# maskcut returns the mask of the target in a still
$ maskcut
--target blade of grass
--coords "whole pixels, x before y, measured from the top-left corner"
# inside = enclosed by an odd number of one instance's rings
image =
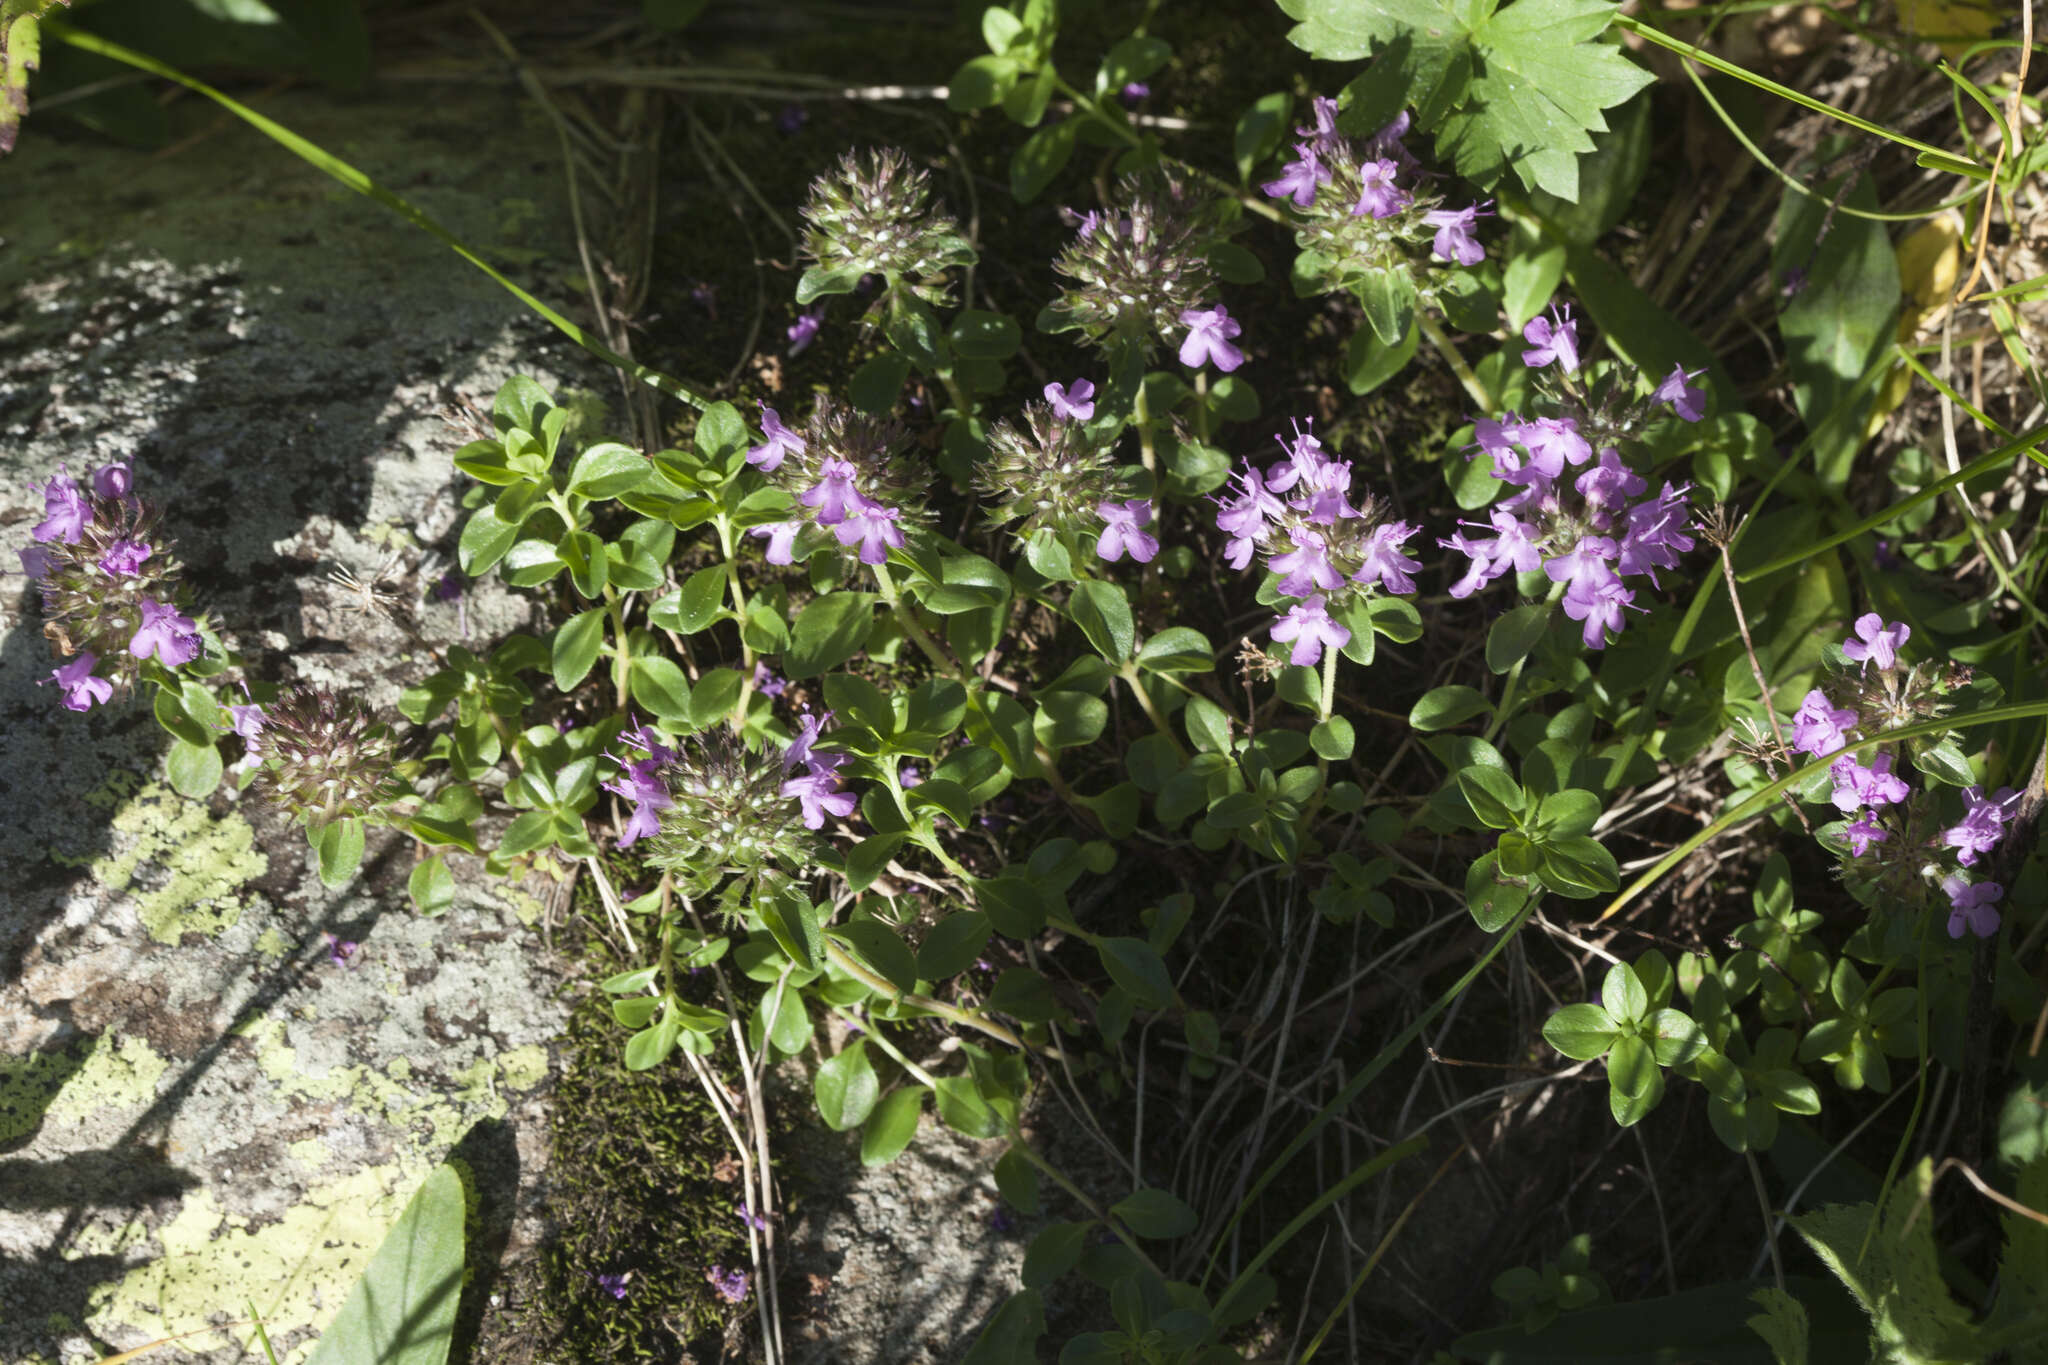
[[[177,83],[217,103],[295,155],[355,191],[385,206],[443,243],[587,351],[638,380],[701,411],[710,405],[711,398],[698,388],[619,355],[499,272],[448,230],[412,204],[322,148],[211,87],[146,55],[54,19],[44,22],[44,33],[80,50],[107,57]]]

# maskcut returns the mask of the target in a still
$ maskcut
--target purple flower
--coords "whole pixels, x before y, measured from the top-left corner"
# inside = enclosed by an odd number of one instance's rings
[[[739,1218],[743,1225],[750,1229],[757,1231],[766,1231],[769,1225],[767,1219],[753,1210],[749,1204],[743,1201],[739,1206],[737,1212]]]
[[[1959,874],[1952,874],[1942,882],[1942,889],[1950,897],[1953,909],[1948,922],[1948,932],[1951,938],[1961,938],[1965,925],[1978,938],[1989,938],[2000,928],[2001,918],[1994,905],[2003,895],[2003,885],[1993,882],[1965,882]]]
[[[1705,372],[1703,368],[1688,372],[1679,364],[1660,384],[1650,397],[1653,402],[1670,402],[1679,417],[1688,422],[1697,422],[1703,419],[1703,390],[1690,384],[1690,380]]]
[[[1422,528],[1398,520],[1375,526],[1364,542],[1362,567],[1351,577],[1353,582],[1368,583],[1376,578],[1384,590],[1395,593],[1414,593],[1417,587],[1409,574],[1422,567],[1422,562],[1403,553],[1403,544]]]
[[[1290,662],[1299,666],[1314,666],[1320,662],[1324,647],[1340,649],[1351,640],[1351,631],[1329,617],[1323,596],[1317,595],[1291,606],[1286,615],[1271,628],[1271,638],[1281,642],[1293,641]]]
[[[127,649],[134,657],[146,659],[153,654],[164,664],[175,668],[191,661],[200,653],[201,641],[192,618],[182,615],[172,606],[163,605],[149,598],[142,598],[140,604],[142,620]]]
[[[337,935],[323,931],[322,939],[328,947],[328,958],[336,967],[349,968],[359,965],[361,944],[357,941],[341,939]]]
[[[101,466],[92,474],[92,484],[95,494],[103,499],[114,500],[128,496],[132,490],[133,475],[130,463],[125,460],[117,460]]]
[[[1788,269],[1783,276],[1782,293],[1785,298],[1792,298],[1803,292],[1809,282],[1808,270],[1804,267],[1796,266]]]
[[[906,763],[901,766],[898,773],[898,781],[900,786],[907,790],[922,784],[924,780],[921,769],[917,765]]]
[[[39,580],[46,575],[55,562],[54,557],[47,551],[38,546],[32,546],[18,551],[22,574],[32,579]]]
[[[1121,99],[1128,105],[1134,105],[1151,95],[1150,86],[1142,82],[1130,82],[1125,84],[1119,93]]]
[[[112,689],[110,681],[92,675],[98,659],[92,652],[82,652],[67,663],[53,670],[51,675],[39,681],[45,684],[55,681],[64,691],[63,706],[75,712],[83,712],[109,699]]]
[[[1186,309],[1178,320],[1190,329],[1178,349],[1181,363],[1191,368],[1198,368],[1212,361],[1220,371],[1228,373],[1242,365],[1245,358],[1241,350],[1229,341],[1241,333],[1240,324],[1229,316],[1223,304],[1211,309]]]
[[[814,759],[804,773],[785,779],[779,792],[786,798],[794,797],[801,803],[804,827],[814,830],[822,828],[827,814],[840,818],[850,815],[857,804],[854,793],[840,790],[835,761],[830,767]],[[843,755],[832,755],[833,759],[843,759]]]
[[[1398,168],[1394,160],[1383,157],[1361,163],[1359,171],[1363,191],[1349,213],[1354,217],[1369,215],[1376,219],[1385,219],[1407,208],[1413,202],[1410,192],[1396,184],[1394,178]]]
[[[1890,670],[1896,666],[1898,651],[1910,637],[1910,627],[1902,622],[1887,626],[1878,613],[1870,612],[1858,618],[1854,625],[1858,639],[1843,643],[1843,653],[1849,659],[1867,666],[1874,661],[1881,670]]]
[[[659,831],[659,812],[673,806],[673,800],[660,773],[663,759],[656,757],[622,763],[621,777],[601,782],[603,788],[634,804],[627,825],[620,837],[619,846],[624,848]]]
[[[749,448],[745,461],[767,474],[779,468],[787,454],[804,454],[808,446],[804,438],[785,427],[776,411],[764,403],[759,404],[763,431],[766,439],[762,445]]]
[[[785,330],[788,343],[787,354],[793,357],[800,354],[812,344],[820,329],[824,308],[821,304],[800,314],[797,320]]]
[[[753,684],[756,691],[769,698],[777,698],[784,694],[788,683],[762,663],[757,661],[753,675]]]
[[[766,562],[777,565],[790,565],[793,561],[794,540],[804,524],[794,520],[786,520],[758,525],[748,529],[748,534],[753,537],[768,539],[768,544],[765,554]]]
[[[1369,141],[1367,147],[1368,153],[1375,156],[1391,154],[1396,160],[1405,164],[1411,161],[1403,140],[1411,125],[1412,119],[1410,111],[1403,109],[1386,125],[1377,131]]]
[[[736,1304],[743,1302],[750,1292],[750,1275],[746,1270],[737,1268],[730,1270],[714,1266],[707,1270],[706,1277],[718,1294],[728,1302]]]
[[[1543,564],[1545,574],[1551,581],[1570,584],[1568,592],[1577,592],[1583,597],[1589,597],[1618,578],[1608,562],[1616,558],[1618,552],[1614,541],[1606,537],[1588,535],[1581,538],[1567,553],[1546,559]]]
[[[1794,751],[1825,758],[1846,746],[1848,735],[1858,726],[1859,717],[1853,709],[1834,707],[1826,695],[1818,689],[1813,689],[1806,695],[1794,717]]]
[[[1575,321],[1568,307],[1555,306],[1549,319],[1540,314],[1530,319],[1523,329],[1523,336],[1532,346],[1521,355],[1526,367],[1539,368],[1556,361],[1566,375],[1575,372],[1580,364]]]
[[[1311,102],[1313,125],[1309,127],[1297,127],[1295,131],[1298,137],[1311,138],[1325,144],[1337,136],[1337,120],[1339,109],[1337,100],[1330,97],[1314,96]]]
[[[820,481],[801,496],[800,503],[814,509],[816,522],[823,526],[834,526],[845,520],[863,498],[855,487],[856,467],[851,463],[839,457],[827,457],[820,466]]]
[[[1617,569],[1623,576],[1646,575],[1657,583],[1655,569],[1677,567],[1678,555],[1694,548],[1695,541],[1687,534],[1689,484],[1675,487],[1667,481],[1658,497],[1635,505],[1627,513],[1627,530],[1621,541]]]
[[[443,602],[452,601],[462,598],[464,589],[464,581],[459,571],[451,569],[437,580],[431,591],[435,600]]]
[[[1966,811],[1960,823],[1943,831],[1942,844],[1959,849],[1958,862],[1966,866],[1972,865],[1978,857],[1989,853],[2003,838],[2005,825],[2015,813],[2020,801],[2020,794],[2009,787],[1999,789],[1993,796],[1985,798],[1982,786],[1970,786],[1965,792]]]
[[[1890,543],[1884,539],[1878,539],[1875,544],[1872,560],[1873,566],[1882,571],[1891,571],[1900,568],[1904,562],[1891,548]]]
[[[1620,633],[1625,623],[1624,608],[1633,604],[1633,593],[1615,577],[1609,576],[1605,581],[1589,583],[1582,580],[1567,591],[1561,602],[1568,618],[1583,621],[1582,638],[1587,649],[1602,649],[1607,644],[1607,632]]]
[[[1592,448],[1571,418],[1535,418],[1518,424],[1515,437],[1530,454],[1530,466],[1550,479],[1561,477],[1566,465],[1580,466],[1592,459]],[[1525,483],[1527,478],[1504,478],[1504,482]]]
[[[842,545],[850,547],[859,542],[858,558],[861,563],[874,565],[886,562],[890,548],[903,548],[905,541],[899,523],[902,511],[856,494],[860,502],[851,515],[834,527],[834,534]]]
[[[1096,387],[1087,379],[1077,379],[1069,388],[1054,382],[1044,386],[1044,396],[1056,415],[1065,420],[1088,421],[1094,417]]]
[[[103,554],[99,561],[99,567],[110,576],[136,576],[143,563],[152,555],[152,546],[126,537],[114,541]]]
[[[633,721],[633,727],[620,731],[619,739],[641,750],[658,763],[669,763],[677,757],[676,751],[662,743],[660,736],[629,712],[629,719]]]
[[[806,710],[798,718],[798,733],[786,747],[782,759],[784,771],[789,773],[799,766],[809,762],[812,749],[833,717],[833,713],[828,710],[818,715]]]
[[[1313,142],[1296,143],[1297,159],[1283,167],[1280,178],[1262,185],[1263,194],[1273,198],[1288,198],[1299,208],[1307,208],[1313,203],[1317,187],[1331,180],[1330,172],[1324,166]]]
[[[1858,763],[1853,756],[1845,754],[1831,765],[1829,771],[1835,785],[1830,798],[1834,805],[1846,814],[1865,806],[1875,807],[1904,801],[1910,792],[1906,783],[1892,773],[1893,754],[1881,753],[1867,766]]]
[[[31,531],[32,538],[39,543],[58,541],[67,544],[77,544],[82,537],[84,527],[92,521],[91,509],[80,489],[69,477],[53,476],[43,486],[45,502],[45,516]]]
[[[1888,833],[1876,820],[1875,812],[1866,811],[1856,821],[1845,828],[1844,835],[1848,842],[1853,856],[1860,857],[1865,855],[1872,844],[1888,840]]]
[[[801,104],[793,102],[783,105],[776,115],[775,124],[777,131],[785,135],[792,135],[801,129],[807,121],[807,112]]]
[[[991,1230],[1002,1235],[1007,1235],[1016,1231],[1018,1225],[1007,1209],[999,1205],[990,1212],[986,1221]]]
[[[1431,210],[1424,215],[1424,224],[1437,229],[1433,243],[1433,254],[1447,262],[1453,261],[1465,266],[1474,266],[1484,259],[1484,250],[1472,235],[1477,219],[1485,211],[1483,205],[1472,205],[1460,210]]]
[[[1127,552],[1133,560],[1140,563],[1150,562],[1160,550],[1157,538],[1139,529],[1152,522],[1153,510],[1149,500],[1133,499],[1121,503],[1106,501],[1098,503],[1096,510],[1106,523],[1096,545],[1098,555],[1106,561],[1117,561]]]
[[[262,705],[252,703],[244,705],[231,705],[227,708],[230,714],[230,728],[232,733],[244,739],[247,744],[253,746],[260,736],[268,721]]]
[[[700,281],[694,285],[690,291],[690,299],[715,321],[717,315],[716,308],[716,284]]]
[[[1328,560],[1328,543],[1322,535],[1304,528],[1289,531],[1295,550],[1272,557],[1269,562],[1270,569],[1285,575],[1278,586],[1281,593],[1294,597],[1305,597],[1318,590],[1331,591],[1343,586],[1344,577]]]
[[[1602,449],[1598,463],[1575,480],[1574,487],[1593,511],[1596,523],[1604,529],[1614,512],[1625,506],[1629,500],[1645,491],[1647,482],[1622,462],[1615,447]]]
[[[623,1300],[627,1295],[627,1274],[622,1273],[599,1274],[594,1278],[601,1289],[609,1293],[617,1300]]]

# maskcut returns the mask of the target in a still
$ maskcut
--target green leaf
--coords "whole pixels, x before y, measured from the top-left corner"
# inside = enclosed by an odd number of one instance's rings
[[[892,411],[911,368],[910,358],[892,349],[872,357],[859,367],[848,382],[848,396],[856,408],[871,415],[885,416]]]
[[[1602,997],[1605,1006],[1615,1020],[1623,1024],[1633,1024],[1643,1018],[1649,1007],[1648,995],[1631,967],[1625,963],[1615,963],[1609,969],[1604,979]]]
[[[450,1351],[464,1278],[466,1199],[462,1180],[450,1164],[433,1170],[384,1238],[309,1357],[308,1365],[444,1365]]]
[[[1420,329],[1411,317],[1409,328],[1398,343],[1391,345],[1382,342],[1372,326],[1359,327],[1347,344],[1344,366],[1345,383],[1356,396],[1373,392],[1405,368],[1415,355],[1419,345]]]
[[[1527,794],[1513,778],[1502,770],[1482,765],[1472,765],[1459,769],[1456,779],[1457,785],[1480,822],[1493,829],[1508,829],[1516,823],[1516,816],[1527,806]]]
[[[815,265],[805,269],[799,279],[795,293],[795,302],[800,306],[807,305],[819,297],[852,293],[867,270],[863,265],[857,263],[833,267]]]
[[[694,446],[713,465],[723,465],[748,444],[749,438],[746,424],[737,409],[729,402],[720,401],[703,410],[694,433]]]
[[[1041,1288],[1068,1273],[1079,1263],[1087,1245],[1088,1236],[1097,1225],[1092,1222],[1055,1221],[1042,1228],[1027,1247],[1021,1270],[1021,1280],[1029,1288]]]
[[[691,690],[683,670],[671,660],[657,655],[642,655],[632,659],[629,674],[630,691],[634,701],[661,719],[692,718],[692,701]]]
[[[1581,1003],[1564,1007],[1546,1020],[1542,1030],[1545,1040],[1560,1053],[1575,1060],[1587,1060],[1604,1055],[1620,1036],[1620,1028],[1604,1008],[1595,1003]]]
[[[875,1108],[879,1097],[879,1084],[873,1066],[866,1057],[865,1040],[856,1039],[837,1055],[826,1060],[819,1068],[814,1081],[814,1095],[825,1124],[836,1133],[861,1125]]]
[[[1644,1022],[1643,1035],[1650,1046],[1657,1064],[1667,1067],[1684,1065],[1700,1055],[1707,1047],[1708,1039],[1698,1023],[1681,1011],[1669,1008],[1653,1010]]]
[[[204,799],[210,796],[220,782],[224,769],[216,744],[210,741],[198,745],[179,738],[173,745],[167,757],[167,772],[173,788],[182,795],[194,799]]]
[[[1241,183],[1249,179],[1254,168],[1277,150],[1290,130],[1294,99],[1290,92],[1280,91],[1259,97],[1238,117],[1233,134],[1233,152]]]
[[[1450,685],[1433,689],[1418,700],[1411,709],[1408,722],[1416,730],[1435,731],[1449,728],[1492,709],[1492,704],[1474,688],[1462,685]]]
[[[616,442],[594,444],[584,451],[571,468],[568,485],[568,492],[593,500],[611,499],[637,488],[648,480],[653,471],[648,461],[635,450]]]
[[[1081,119],[1067,119],[1040,128],[1018,148],[1012,159],[1010,173],[1012,197],[1021,205],[1037,197],[1066,164],[1072,155]]]
[[[504,557],[518,535],[518,527],[501,522],[491,508],[480,508],[471,515],[461,534],[458,547],[459,564],[464,574],[473,578],[486,573]]]
[[[861,1140],[861,1159],[864,1166],[877,1167],[889,1164],[905,1150],[916,1133],[924,1095],[923,1089],[915,1085],[893,1091],[879,1103],[864,1125]]]
[[[628,1039],[623,1052],[624,1065],[630,1071],[648,1071],[661,1064],[673,1051],[680,1029],[665,1018],[662,1022],[643,1028]]]
[[[1803,1304],[1790,1293],[1775,1287],[1765,1287],[1752,1294],[1751,1299],[1765,1311],[1746,1320],[1746,1324],[1769,1344],[1777,1365],[1809,1365],[1810,1328],[1807,1313]]]
[[[435,855],[417,864],[408,879],[408,890],[415,906],[423,915],[436,916],[451,908],[454,900],[454,879],[442,856]]]
[[[1101,961],[1111,977],[1140,1006],[1155,1009],[1165,1009],[1173,1003],[1174,991],[1171,977],[1158,953],[1144,940],[1131,937],[1105,937],[1097,941],[1096,945]]]
[[[1057,691],[1040,694],[1040,708],[1034,721],[1034,730],[1037,737],[1048,749],[1057,750],[1090,743],[1099,736],[1107,725],[1109,714],[1108,704],[1100,698],[1082,693]]]
[[[948,83],[947,105],[952,110],[963,112],[990,107],[1001,102],[1017,80],[1018,66],[1015,59],[999,54],[985,54],[965,62],[956,69]]]
[[[1039,1213],[1039,1170],[1019,1148],[1012,1146],[995,1163],[994,1174],[999,1192],[1004,1200],[1027,1216]]]
[[[1541,847],[1542,861],[1541,874],[1544,884],[1558,894],[1576,900],[1614,892],[1619,887],[1619,870],[1613,855],[1600,843],[1588,835],[1547,838]]]
[[[365,850],[365,827],[362,820],[355,818],[342,818],[308,830],[309,842],[316,856],[320,878],[328,888],[338,888],[350,882],[360,864]]]
[[[567,567],[578,593],[586,599],[595,599],[601,596],[608,579],[608,561],[604,551],[604,542],[594,533],[587,531],[570,531],[562,536],[555,546],[555,554]]]
[[[508,826],[496,852],[505,857],[515,857],[546,846],[554,841],[552,814],[548,811],[528,811],[515,818]]]
[[[1110,1212],[1137,1236],[1152,1240],[1162,1240],[1189,1235],[1200,1223],[1194,1210],[1170,1192],[1155,1188],[1142,1188],[1113,1205]]]
[[[962,311],[953,323],[949,333],[949,338],[956,353],[962,357],[995,360],[1006,359],[1015,354],[1022,342],[1021,329],[1013,319],[1004,314],[970,309]]]
[[[714,565],[694,572],[682,584],[677,611],[677,626],[682,633],[693,634],[708,627],[717,616],[723,605],[728,575],[724,565]]]
[[[1003,1135],[1002,1119],[979,1093],[971,1077],[955,1076],[939,1079],[934,1088],[937,1111],[942,1121],[948,1126],[969,1137],[986,1139]]]
[[[1367,319],[1381,343],[1389,347],[1401,343],[1414,323],[1417,299],[1414,283],[1405,269],[1381,268],[1368,271],[1355,287]]]
[[[559,627],[553,638],[551,649],[551,672],[557,688],[568,693],[586,677],[594,664],[603,642],[606,614],[603,608],[593,608],[573,616]]]
[[[899,991],[907,993],[915,989],[917,982],[916,960],[910,950],[893,930],[876,920],[864,919],[833,927],[831,935],[852,945],[863,960]]]
[[[916,976],[928,981],[941,982],[965,970],[975,962],[991,936],[992,928],[988,915],[981,911],[969,910],[954,913],[939,921],[926,935],[916,954]]]
[[[783,658],[783,673],[793,680],[825,674],[859,653],[872,629],[876,594],[841,590],[815,599],[800,612],[792,631],[791,644]]]
[[[1319,723],[1310,732],[1311,749],[1320,757],[1334,762],[1350,758],[1355,744],[1355,732],[1351,722],[1342,716],[1335,716]]]
[[[1772,259],[1775,278],[1782,281],[1793,268],[1808,271],[1806,282],[1784,305],[1777,319],[1797,409],[1809,430],[1820,436],[1814,451],[1814,468],[1826,485],[1839,490],[1863,441],[1864,418],[1874,394],[1869,387],[1851,403],[1852,390],[1894,339],[1893,319],[1902,293],[1897,258],[1884,223],[1832,212],[1836,186],[1817,187],[1815,195],[1783,192]],[[1877,194],[1867,177],[1860,177],[1841,202],[1869,211],[1877,207]]]
[[[1113,44],[1105,55],[1098,70],[1095,89],[1097,94],[1120,91],[1127,84],[1143,81],[1164,66],[1172,54],[1172,46],[1160,38],[1148,36],[1133,36],[1124,38]]]
[[[1873,1204],[1833,1205],[1791,1218],[1792,1224],[1871,1317],[1875,1340],[1887,1346],[1882,1358],[1903,1362],[1972,1361],[1984,1358],[1967,1310],[1957,1303],[1942,1276],[1932,1218],[1926,1209],[1933,1180],[1931,1160],[1923,1158],[1910,1173],[1895,1184],[1881,1216]]]
[[[1119,585],[1103,580],[1083,580],[1075,585],[1070,604],[1071,614],[1096,651],[1114,664],[1130,658],[1135,640],[1135,627],[1127,597]]]
[[[1213,671],[1214,665],[1214,651],[1207,637],[1197,630],[1185,627],[1170,627],[1148,638],[1138,652],[1136,662],[1141,670],[1157,673],[1177,674]]]
[[[1495,620],[1488,632],[1485,654],[1488,667],[1495,674],[1503,674],[1527,656],[1541,640],[1549,625],[1550,609],[1547,604],[1531,603],[1514,608]]]

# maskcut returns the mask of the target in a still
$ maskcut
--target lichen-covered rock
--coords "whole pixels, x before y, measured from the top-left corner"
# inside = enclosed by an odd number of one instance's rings
[[[436,920],[417,919],[404,898],[410,843],[377,835],[357,883],[334,894],[309,873],[298,833],[223,787],[210,803],[181,798],[162,780],[163,735],[133,700],[75,716],[34,683],[53,667],[33,592],[15,577],[0,645],[0,1256],[0,1360],[70,1362],[260,1312],[285,1360],[298,1359],[428,1170],[464,1141],[485,1200],[517,1213],[506,1240],[535,1240],[550,1048],[565,1016],[531,896],[465,873],[456,907]],[[443,408],[488,398],[514,368],[560,386],[608,382],[493,284],[422,233],[235,124],[167,157],[35,135],[10,158],[0,301],[0,546],[10,564],[41,509],[31,482],[131,457],[139,491],[162,503],[197,602],[261,678],[324,682],[385,710],[432,661],[412,638],[328,576],[338,568],[381,581],[432,644],[515,629],[528,604],[491,585],[443,602],[428,591],[449,566],[460,495]],[[347,155],[500,260],[566,259],[560,205],[533,201],[560,183],[550,135],[498,96],[346,107],[306,94],[266,105],[270,115]],[[239,1328],[184,1339],[185,1359],[239,1359],[252,1334]]]

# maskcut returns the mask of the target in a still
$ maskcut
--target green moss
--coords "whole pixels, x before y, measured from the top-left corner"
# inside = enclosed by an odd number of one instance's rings
[[[580,960],[580,977],[565,987],[577,1001],[556,1053],[561,1068],[551,1102],[549,1222],[555,1230],[538,1257],[521,1265],[503,1298],[521,1307],[486,1321],[474,1358],[515,1365],[557,1360],[599,1365],[610,1362],[678,1359],[694,1348],[698,1359],[716,1358],[716,1338],[735,1310],[712,1294],[702,1276],[706,1266],[747,1264],[743,1227],[736,1215],[737,1183],[716,1177],[730,1150],[724,1130],[686,1065],[678,1059],[649,1072],[627,1072],[620,1057],[625,1032],[616,1025],[595,982],[625,967],[598,937],[581,933],[561,946]],[[628,1273],[628,1295],[618,1300],[597,1283],[598,1274]],[[501,1059],[505,1086],[519,1087],[522,1065],[516,1052]],[[526,1065],[544,1071],[548,1057],[537,1047]],[[592,902],[574,924],[602,913]]]

